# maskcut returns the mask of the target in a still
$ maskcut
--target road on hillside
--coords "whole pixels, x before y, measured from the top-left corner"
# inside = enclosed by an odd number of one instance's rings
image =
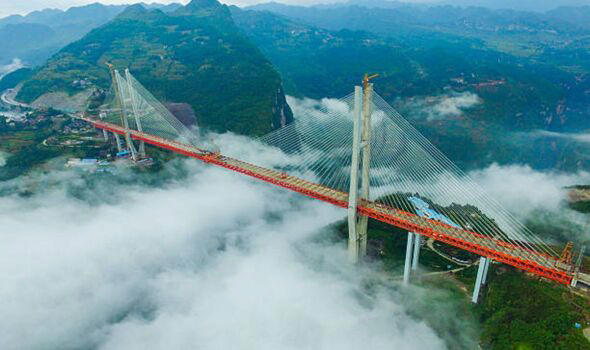
[[[19,107],[30,108],[30,105],[22,103],[19,102],[14,99],[16,95],[17,91],[14,89],[9,89],[5,91],[4,91],[0,97],[1,101],[9,105]]]

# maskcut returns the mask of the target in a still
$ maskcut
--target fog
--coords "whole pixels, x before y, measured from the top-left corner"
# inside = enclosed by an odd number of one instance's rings
[[[118,177],[91,175],[68,171],[31,174],[1,185],[5,196],[0,197],[0,313],[0,349],[57,349],[80,348],[113,349],[228,349],[355,349],[362,347],[373,349],[445,349],[446,345],[441,337],[421,320],[409,315],[403,301],[411,297],[394,282],[382,284],[374,266],[354,267],[347,263],[345,245],[321,238],[331,230],[326,226],[344,217],[342,210],[232,173],[193,161],[175,161],[166,165],[167,180],[153,187],[141,177],[133,181],[134,172],[121,169]],[[438,316],[443,328],[462,321],[452,314]],[[34,184],[35,194],[22,194]]]
[[[411,110],[415,117],[421,117],[431,121],[456,118],[462,115],[467,110],[483,103],[483,101],[477,94],[468,91],[460,93],[452,92],[437,96],[419,97],[408,99],[403,103],[403,108]]]
[[[0,65],[0,78],[9,73],[24,67],[23,62],[18,58],[14,58],[12,62],[8,64],[4,65]]]
[[[581,171],[574,173],[570,173],[555,171],[537,171],[526,165],[513,165],[501,166],[494,164],[487,168],[471,172],[470,176],[476,180],[481,186],[519,220],[525,224],[536,234],[546,240],[563,243],[569,241],[573,241],[578,245],[590,243],[590,233],[587,228],[589,223],[587,214],[583,214],[570,209],[568,205],[568,191],[567,186],[590,184],[590,173]]]
[[[584,172],[573,173],[553,172],[539,172],[526,165],[519,165],[501,166],[494,164],[486,169],[475,171],[470,174],[484,189],[491,194],[511,212],[516,214],[522,218],[526,218],[536,209],[544,209],[556,212],[564,209],[568,190],[564,187],[574,185],[590,183],[590,173]]]
[[[570,209],[568,200],[569,186],[590,184],[590,173],[586,171],[568,172],[553,170],[536,170],[526,164],[499,165],[495,163],[482,169],[471,171],[468,175],[485,191],[480,195],[476,195],[477,190],[461,194],[457,191],[448,191],[451,185],[447,174],[442,173],[430,180],[427,188],[421,183],[419,175],[406,174],[408,178],[416,178],[416,182],[395,183],[393,175],[389,176],[388,183],[383,182],[383,174],[396,174],[398,170],[385,166],[381,162],[372,169],[372,178],[379,183],[372,192],[376,198],[392,191],[415,191],[441,205],[450,205],[454,203],[465,205],[475,205],[492,218],[508,232],[514,231],[515,227],[511,218],[500,212],[495,205],[486,201],[490,198],[494,199],[520,222],[530,226],[534,232],[548,242],[561,243],[571,240],[578,244],[590,243],[590,235],[587,230],[588,216]],[[473,107],[473,103],[481,103],[479,97],[472,93],[451,94],[429,99],[421,99],[421,109],[415,109],[413,114],[427,113],[434,118],[453,118],[446,113],[455,108],[460,110]],[[317,119],[333,114],[343,115],[347,113],[349,108],[340,101],[328,99],[318,100],[289,98],[289,103],[297,116],[304,114]],[[471,188],[471,183],[460,174],[456,179],[462,188]],[[396,147],[404,146],[390,139],[392,156],[396,154]],[[575,137],[583,140],[582,134],[558,134],[562,137]],[[383,115],[377,110],[373,116],[374,121]],[[349,174],[349,168],[344,168],[342,173]],[[416,169],[404,166],[401,174],[407,169]]]
[[[590,143],[590,134],[586,133],[563,133],[544,130],[538,130],[529,134],[534,138],[554,138],[571,140],[582,143]]]
[[[346,241],[335,239],[334,223],[340,222],[346,213],[341,209],[193,160],[176,159],[165,164],[158,174],[136,172],[120,166],[115,175],[82,173],[70,170],[34,172],[0,184],[0,314],[0,349],[187,349],[335,349],[419,349],[474,348],[478,341],[477,323],[455,311],[463,306],[446,290],[431,286],[403,288],[394,277],[400,272],[384,275],[378,262],[354,267],[347,262]],[[522,220],[548,213],[561,215],[568,224],[583,219],[564,208],[565,186],[590,181],[588,173],[537,172],[526,166],[493,166],[470,173],[473,178]],[[299,162],[297,155],[285,155],[248,138],[227,133],[213,136],[223,152],[242,159],[256,159],[259,165],[270,167]],[[343,105],[336,100],[288,100],[295,111],[321,106],[340,111]],[[58,169],[64,160],[56,159],[48,167]],[[586,234],[574,227],[578,235]]]

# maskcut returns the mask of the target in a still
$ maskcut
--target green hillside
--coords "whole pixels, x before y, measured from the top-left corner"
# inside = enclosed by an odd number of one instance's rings
[[[515,19],[494,12],[486,18],[487,10],[440,8],[447,15],[417,12],[415,18],[410,15],[410,10],[390,11],[343,5],[335,9],[276,5],[259,6],[268,11],[242,10],[232,6],[232,13],[236,23],[274,64],[282,75],[290,94],[315,98],[341,97],[349,93],[365,72],[379,73],[380,77],[374,81],[377,92],[398,109],[450,158],[464,168],[478,168],[496,162],[503,164],[526,162],[536,168],[580,169],[590,165],[590,156],[586,156],[585,145],[564,137],[539,137],[538,130],[575,133],[590,128],[587,106],[590,102],[590,75],[572,71],[555,62],[569,60],[569,65],[585,65],[583,57],[572,54],[569,48],[546,50],[544,56],[552,52],[553,58],[549,60],[512,54],[491,48],[489,42],[475,37],[458,22],[462,15],[482,12],[487,27],[497,23],[506,26],[524,19],[525,13],[514,14]],[[465,94],[477,95],[479,102],[452,115],[432,115],[431,111]],[[509,44],[518,36],[509,33],[490,33],[490,39],[501,37]],[[540,33],[544,27],[531,19],[531,24]],[[454,32],[437,26],[456,24]],[[369,19],[363,19],[357,13],[370,14]],[[358,28],[374,29],[365,32]]]
[[[27,102],[32,102],[47,92],[66,92],[71,95],[90,88],[107,89],[111,84],[106,62],[112,62],[116,68],[123,69],[128,67],[135,77],[163,102],[188,103],[194,109],[199,125],[220,132],[228,130],[249,135],[260,135],[291,121],[292,114],[284,98],[279,75],[258,49],[239,33],[230,16],[228,8],[213,0],[195,0],[171,13],[165,13],[159,10],[148,10],[141,5],[130,6],[113,21],[91,32],[82,39],[67,46],[39,68],[33,78],[25,83],[17,98]]]

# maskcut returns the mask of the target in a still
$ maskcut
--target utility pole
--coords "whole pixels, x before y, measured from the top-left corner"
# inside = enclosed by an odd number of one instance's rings
[[[359,182],[359,160],[362,149],[362,160],[360,184],[361,183],[360,200],[368,200],[370,187],[371,131],[372,98],[373,90],[373,85],[370,81],[378,76],[365,74],[362,87],[355,87],[355,98],[353,132],[353,146],[348,210],[349,242],[348,246],[350,259],[353,263],[357,263],[360,259],[366,255],[367,247],[367,235],[368,217],[362,215],[358,215],[357,210],[359,198],[358,188]]]

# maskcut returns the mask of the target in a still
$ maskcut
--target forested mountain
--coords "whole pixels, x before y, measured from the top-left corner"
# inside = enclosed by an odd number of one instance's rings
[[[379,73],[376,90],[403,112],[446,153],[466,167],[478,167],[497,161],[504,163],[525,162],[540,168],[576,169],[589,164],[590,157],[576,134],[590,129],[590,7],[569,8],[563,7],[543,13],[470,7],[410,4],[373,0],[307,7],[272,4],[258,5],[246,10],[231,6],[231,15],[241,34],[230,19],[227,8],[209,0],[202,0],[185,7],[172,6],[156,12],[133,6],[114,21],[92,32],[80,41],[68,46],[48,62],[21,91],[19,98],[31,102],[48,91],[63,91],[74,94],[93,86],[104,88],[108,82],[108,75],[103,63],[110,59],[121,67],[127,66],[162,99],[171,102],[189,102],[203,124],[218,130],[242,130],[249,117],[266,109],[270,100],[274,100],[272,122],[266,115],[251,133],[258,133],[291,120],[275,69],[280,73],[288,94],[315,98],[338,97],[348,94],[366,71]],[[55,16],[50,12],[33,16],[39,18]],[[243,40],[246,35],[254,45]]]
[[[354,6],[340,6],[307,8],[273,4],[254,8],[269,8],[273,11],[252,11],[233,8],[233,15],[237,24],[256,43],[282,74],[287,84],[289,93],[317,98],[342,96],[350,92],[364,72],[373,72],[382,75],[375,83],[377,91],[400,109],[452,158],[466,167],[479,167],[495,161],[510,163],[524,161],[541,168],[575,168],[586,165],[590,159],[583,150],[585,145],[574,142],[566,137],[556,138],[539,137],[538,130],[573,133],[589,129],[590,83],[588,62],[582,56],[573,54],[566,48],[552,48],[532,57],[493,48],[479,37],[442,30],[435,25],[403,24],[410,22],[417,23],[428,15]],[[455,23],[452,19],[438,14],[439,22]],[[481,11],[500,15],[485,9],[469,9],[476,12]],[[496,34],[510,40],[510,34]],[[567,60],[568,67],[557,63]],[[507,16],[503,22],[511,23]],[[364,18],[364,13],[374,14]],[[455,7],[452,11],[464,11]]]
[[[109,6],[96,3],[95,4],[79,7],[74,7],[66,11],[56,10],[45,10],[33,12],[26,16],[15,15],[0,19],[0,40],[3,44],[0,53],[0,64],[5,64],[15,58],[19,58],[29,65],[39,65],[65,45],[79,39],[91,30],[109,21],[124,10],[125,6]]]
[[[67,46],[36,71],[35,75],[23,85],[17,98],[27,102],[31,102],[50,93],[66,93],[71,96],[82,92],[95,93],[106,90],[110,85],[110,78],[106,63],[110,62],[120,69],[128,68],[150,91],[163,101],[173,103],[188,103],[195,112],[199,125],[218,131],[228,130],[251,135],[263,134],[292,120],[292,114],[283,94],[280,76],[256,47],[240,34],[233,21],[227,7],[214,0],[194,0],[187,5],[169,13],[157,9],[149,10],[141,5],[130,6],[114,20],[99,28],[92,31],[82,39]]]
[[[556,9],[556,8],[565,6],[578,7],[588,5],[590,5],[589,0],[521,0],[517,1],[509,0],[448,0],[442,2],[445,4],[468,7],[469,6],[473,6],[484,7],[494,9],[508,9],[526,11],[544,12]]]
[[[26,64],[30,66],[41,64],[53,54],[66,45],[81,38],[91,30],[111,20],[124,10],[128,5],[104,5],[97,2],[89,5],[73,7],[65,11],[54,9],[46,9],[33,12],[25,16],[17,15],[0,18],[0,41],[4,44],[0,53],[0,64],[5,64],[18,57]],[[171,12],[177,10],[181,5],[173,3],[168,5],[155,4],[145,5],[143,6],[150,9],[159,9],[165,12]]]

